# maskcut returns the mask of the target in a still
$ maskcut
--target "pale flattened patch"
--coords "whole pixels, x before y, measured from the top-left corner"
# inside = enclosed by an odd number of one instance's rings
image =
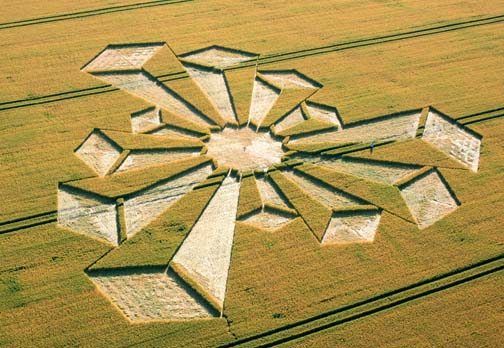
[[[109,199],[105,199],[90,193],[79,191],[61,185],[58,189],[58,225],[68,228],[74,231],[107,241],[115,245],[119,245],[119,235],[117,223],[116,201]]]
[[[305,119],[302,113],[301,108],[302,107],[298,107],[293,110],[286,116],[277,123],[275,125],[275,132],[281,132],[302,122],[306,120]]]
[[[401,194],[412,214],[416,220],[420,228],[425,228],[431,225],[446,215],[457,209],[458,205],[457,201],[453,198],[450,192],[437,172],[434,170],[415,178],[411,181],[400,187]]]
[[[121,153],[121,149],[107,137],[103,133],[98,130],[94,130],[75,152],[77,156],[83,160],[87,164],[97,173],[101,176],[107,175],[107,173],[118,159]]]
[[[134,69],[139,69],[163,47],[163,44],[138,44],[134,45],[110,45],[83,68],[83,71],[102,71],[111,70]]]
[[[201,64],[218,68],[223,69],[255,58],[257,55],[252,53],[234,50],[218,46],[213,46],[195,52],[181,55],[181,58],[192,63]]]
[[[343,128],[336,112],[336,109],[331,107],[310,102],[306,102],[306,107],[311,118],[332,123],[340,128]]]
[[[278,191],[273,185],[269,179],[264,177],[256,180],[257,186],[260,193],[261,198],[263,206],[267,204],[271,204],[287,208],[291,206],[289,202],[283,197],[281,195]]]
[[[145,110],[135,113],[131,115],[131,119],[132,131],[135,133],[141,133],[147,130],[160,125],[161,121],[160,113],[159,109],[153,108]]]
[[[379,118],[375,120],[371,120],[367,122],[353,126],[349,126],[342,130],[325,132],[321,134],[310,134],[298,135],[288,142],[289,144],[316,143],[330,142],[341,143],[350,143],[354,142],[359,143],[373,142],[394,140],[399,141],[415,138],[421,114],[421,110],[417,110],[388,117]]]
[[[279,228],[289,222],[297,216],[293,214],[285,212],[275,209],[264,209],[254,213],[244,218],[242,221],[246,223],[263,229],[270,230],[274,230]]]
[[[232,105],[231,99],[224,75],[222,71],[209,70],[192,66],[186,65],[186,69],[190,76],[192,78],[218,111],[221,116],[229,122],[236,122],[236,117],[234,109]]]
[[[258,126],[260,125],[271,109],[280,95],[279,91],[261,80],[256,78],[254,82],[254,85],[252,93],[252,97],[249,114],[249,122],[251,122]]]
[[[127,236],[130,238],[160,215],[185,194],[191,190],[211,173],[212,169],[210,164],[208,164],[185,173],[166,182],[159,183],[147,189],[134,194],[124,199],[124,207]]]
[[[92,74],[96,77],[116,87],[159,107],[203,126],[207,126],[210,124],[203,114],[199,113],[183,99],[144,71],[123,71],[121,72],[102,72]]]
[[[398,181],[404,177],[412,173],[418,169],[418,167],[407,165],[397,164],[382,162],[361,160],[357,160],[349,158],[336,158],[334,159],[325,159],[317,163],[318,165],[357,176],[366,179],[386,184],[392,184]]]
[[[207,155],[218,161],[219,165],[228,166],[242,171],[258,169],[266,169],[273,164],[277,164],[281,162],[281,157],[283,154],[282,143],[272,138],[269,132],[255,132],[248,127],[238,129],[226,128],[220,133],[212,134],[208,144],[208,150]]]
[[[139,169],[150,166],[171,162],[182,159],[198,156],[200,153],[199,149],[195,150],[191,149],[174,149],[172,150],[139,150],[131,151],[115,172],[118,172],[135,169]]]
[[[223,307],[230,261],[235,225],[240,185],[235,179],[227,177],[216,192],[174,257],[172,263],[182,267],[190,278],[200,286],[218,303],[221,308]]]
[[[333,208],[356,205],[360,203],[348,196],[342,194],[315,180],[294,170],[295,171],[289,171],[283,172],[286,176],[301,187],[301,188],[327,207],[332,209]]]
[[[286,88],[319,88],[320,86],[313,81],[293,70],[286,70],[284,71],[260,71],[261,75],[270,82],[279,87],[283,89]]]
[[[122,274],[91,275],[91,279],[95,284],[121,311],[127,318],[133,321],[166,320],[170,319],[175,320],[192,319],[214,317],[215,313],[205,302],[180,279],[170,272],[137,273],[133,272]]]
[[[457,160],[470,168],[475,173],[478,169],[481,143],[480,139],[464,127],[451,121],[430,109],[426,122],[424,132],[422,138],[449,156]]]
[[[321,244],[361,242],[373,242],[380,221],[381,215],[378,211],[360,211],[350,212],[352,211],[341,214],[337,214],[331,218],[327,229],[322,240]]]

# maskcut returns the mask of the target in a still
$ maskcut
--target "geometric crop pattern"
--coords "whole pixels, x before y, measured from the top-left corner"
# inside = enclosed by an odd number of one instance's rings
[[[191,191],[211,185],[217,188],[164,269],[120,268],[88,274],[96,286],[130,321],[177,320],[217,317],[223,314],[235,224],[246,224],[277,234],[294,219],[301,219],[323,247],[336,247],[340,244],[374,242],[383,213],[393,213],[424,229],[451,213],[461,204],[438,169],[441,162],[478,171],[481,136],[433,108],[412,110],[351,124],[344,124],[336,108],[309,100],[323,86],[296,70],[261,70],[256,67],[250,74],[232,74],[243,66],[254,66],[257,54],[215,46],[177,56],[163,43],[108,46],[84,67],[83,71],[152,105],[131,115],[131,132],[113,130],[93,129],[74,152],[95,173],[95,177],[58,184],[58,225],[120,248],[124,242],[143,232],[148,225]],[[142,67],[159,52],[186,71],[189,78],[175,84],[163,83]],[[407,156],[393,153],[384,157],[382,150],[407,141],[416,149]],[[416,154],[424,154],[419,161],[412,161]]]

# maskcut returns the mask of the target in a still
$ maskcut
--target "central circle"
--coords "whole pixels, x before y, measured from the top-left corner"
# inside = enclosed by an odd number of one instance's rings
[[[222,132],[212,134],[207,146],[208,150],[207,154],[218,161],[219,166],[227,166],[242,172],[250,170],[260,169],[264,170],[273,164],[280,163],[283,152],[282,147],[282,143],[272,138],[269,132],[255,132],[248,126],[243,128],[225,128]]]

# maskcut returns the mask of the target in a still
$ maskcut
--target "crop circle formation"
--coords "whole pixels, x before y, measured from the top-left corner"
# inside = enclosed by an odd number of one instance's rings
[[[460,202],[435,165],[421,166],[412,162],[384,160],[373,156],[377,149],[390,144],[421,138],[425,146],[458,165],[474,171],[478,169],[481,137],[433,108],[423,108],[380,117],[364,122],[344,124],[335,106],[310,100],[322,86],[300,71],[257,69],[256,54],[213,45],[175,57],[164,43],[109,45],[81,69],[152,106],[131,114],[131,132],[107,129],[91,129],[74,153],[94,171],[95,177],[60,183],[58,189],[58,225],[113,245],[119,252],[124,247],[132,248],[151,223],[159,217],[169,217],[174,206],[188,194],[207,188],[214,188],[197,217],[163,269],[153,269],[135,263],[89,271],[88,275],[100,290],[131,321],[162,320],[182,320],[215,317],[223,315],[235,225],[248,224],[269,233],[279,233],[297,218],[303,221],[321,246],[335,248],[347,243],[369,243],[374,242],[383,212],[395,214],[424,230],[458,208]],[[164,83],[144,69],[145,64],[162,50],[185,69],[184,88]],[[253,71],[248,80],[230,73],[240,69]],[[402,209],[387,203],[392,195],[402,202]],[[108,253],[99,262],[107,262]]]

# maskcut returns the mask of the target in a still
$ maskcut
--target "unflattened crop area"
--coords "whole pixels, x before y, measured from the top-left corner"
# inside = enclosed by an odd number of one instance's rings
[[[278,1],[272,2],[196,1],[140,1],[96,2],[76,5],[64,1],[41,7],[38,1],[6,4],[0,25],[0,45],[4,59],[0,69],[0,344],[6,347],[173,347],[290,346],[470,347],[499,345],[496,333],[503,331],[502,296],[504,181],[504,121],[504,7],[501,2],[417,1],[382,2],[364,1]],[[161,165],[152,171],[134,171],[136,166],[151,165],[146,156],[155,147],[156,161],[190,154],[171,149],[177,145],[144,140],[135,130],[162,122],[168,112],[153,107],[144,95],[137,97],[80,70],[109,44],[167,43],[143,68],[145,73],[206,113],[226,117],[235,110],[238,123],[246,121],[257,70],[264,85],[270,71],[295,69],[324,87],[301,97],[310,99],[277,129],[278,133],[290,128],[291,150],[303,150],[291,159],[305,160],[305,164],[266,176],[246,177],[230,196],[240,198],[232,205],[219,188],[225,173],[217,173],[148,221],[140,212],[133,220],[108,219],[106,224],[138,226],[133,237],[119,247],[113,246],[129,235],[116,234],[111,244],[56,224],[59,192],[97,192],[109,197],[112,215],[122,209],[140,211],[123,192],[136,190],[196,159],[175,160],[177,166]],[[175,299],[163,299],[165,289],[183,289],[187,280],[182,268],[196,262],[190,248],[206,236],[219,236],[211,221],[230,220],[220,211],[230,204],[240,217],[234,231],[226,286],[214,291],[225,298],[221,316],[206,318],[214,309],[207,303],[194,305],[199,320],[183,320],[187,309]],[[338,199],[365,205],[368,200],[379,207],[379,224],[370,242],[321,244],[314,227],[327,215],[326,206]],[[180,63],[188,53],[214,44],[260,55],[225,71],[227,86],[220,84],[220,94],[205,94],[207,79],[198,85]],[[372,152],[367,141],[352,143],[352,138],[394,131],[389,127],[374,129],[371,119],[408,110],[419,110],[417,137],[398,143],[378,142]],[[296,125],[316,104],[338,107],[332,119],[343,124],[342,136],[335,138],[312,119]],[[197,155],[200,150],[195,143],[209,134],[179,118],[162,129],[168,134],[183,135]],[[149,320],[163,315],[165,302],[180,306],[179,320]],[[331,213],[344,217],[339,227],[351,231],[357,219],[344,210]],[[101,177],[114,170],[127,172],[133,168],[130,182]],[[305,142],[302,133],[315,127],[318,141]],[[160,276],[173,257],[180,267],[168,271],[169,281]],[[422,194],[431,189],[436,204],[425,207]],[[103,221],[83,222],[92,235]],[[327,196],[324,192],[344,189],[350,196]],[[225,86],[233,92],[231,109],[222,91]],[[478,159],[473,152],[475,138],[482,141]],[[452,148],[443,134],[456,137],[459,145]],[[130,156],[122,168],[111,165],[123,156]],[[126,289],[114,278],[126,274],[128,285]],[[283,103],[302,94],[281,93]],[[82,149],[83,140],[90,138],[91,150]],[[421,172],[406,185],[400,179]],[[317,200],[299,199],[304,190]],[[107,154],[99,164],[93,156],[101,152]],[[144,293],[134,292],[137,283],[144,283]],[[144,199],[158,204],[157,193]],[[94,169],[78,156],[91,158]],[[288,183],[297,179],[302,191]],[[156,306],[144,307],[151,296]],[[363,215],[376,217],[376,209]],[[118,145],[102,141],[114,138]]]

